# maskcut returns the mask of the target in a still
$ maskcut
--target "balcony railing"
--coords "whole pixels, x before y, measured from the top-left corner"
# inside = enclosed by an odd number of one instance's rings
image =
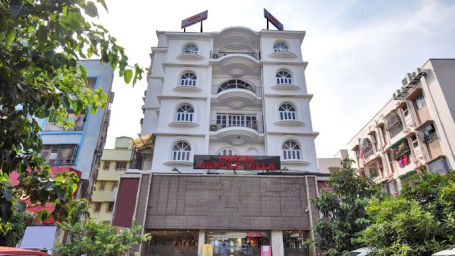
[[[257,132],[262,133],[264,132],[263,122],[258,121],[254,120],[211,120],[210,123],[209,127],[210,131],[216,131],[225,128],[237,127],[250,128],[257,131]]]
[[[223,88],[219,85],[212,85],[212,95],[216,95],[224,91],[232,89],[240,89],[252,92],[254,94],[258,97],[262,97],[262,87],[256,87],[252,85],[247,87],[231,87]]]
[[[233,46],[227,46],[223,48],[216,50],[212,50],[210,55],[212,59],[217,59],[227,55],[234,54],[241,54],[250,56],[256,59],[256,60],[260,60],[260,53],[248,47],[240,45],[237,45]]]

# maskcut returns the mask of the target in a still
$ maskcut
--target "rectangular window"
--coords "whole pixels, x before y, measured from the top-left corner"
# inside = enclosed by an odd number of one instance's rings
[[[116,170],[125,170],[127,167],[127,162],[125,161],[117,161],[116,164]]]
[[[428,143],[432,141],[437,138],[437,135],[436,130],[433,123],[428,123],[430,124],[425,125],[420,131],[425,142]]]
[[[112,184],[112,191],[114,191],[117,187],[118,186],[118,182],[116,181],[115,180]]]
[[[89,77],[88,76],[87,81],[88,79],[86,87],[92,90],[94,89],[96,84],[97,78],[95,77]]]
[[[104,190],[105,188],[105,182],[101,181],[100,184],[100,190]]]
[[[310,255],[309,248],[305,241],[310,238],[309,231],[304,230],[296,231],[298,230],[294,230],[290,231],[283,231],[283,239],[284,255]]]
[[[98,212],[99,212],[101,208],[101,202],[97,202],[95,205],[95,210],[93,211]]]
[[[112,212],[114,207],[114,202],[109,202],[109,203],[108,207],[107,212]]]
[[[110,161],[104,161],[103,165],[103,169],[107,170],[108,168],[109,170],[110,165]]]
[[[69,109],[68,112],[69,116],[67,120],[68,121],[74,121],[74,125],[73,127],[65,128],[63,124],[60,124],[52,120],[48,120],[44,128],[44,131],[82,131],[84,128],[86,120],[86,114],[82,113],[78,115],[75,114],[73,110]]]
[[[422,93],[420,94],[414,99],[414,103],[417,110],[418,110],[425,106],[426,104],[424,97],[424,96]]]
[[[54,145],[43,145],[40,155],[44,158],[45,163],[51,166],[74,165],[77,153],[78,145],[61,145],[58,144]]]
[[[402,108],[403,113],[405,117],[408,116],[409,112],[407,106],[408,105],[404,105]]]
[[[390,113],[386,118],[386,122],[387,130],[389,133],[390,138],[393,138],[403,130],[403,126],[401,118],[395,113]]]
[[[414,148],[418,146],[418,142],[416,134],[415,136],[414,134],[411,138],[412,144]]]

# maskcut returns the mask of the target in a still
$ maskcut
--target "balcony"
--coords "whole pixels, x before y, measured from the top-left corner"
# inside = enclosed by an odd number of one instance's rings
[[[250,106],[255,105],[260,106],[262,97],[262,88],[254,86],[246,81],[240,80],[230,80],[220,85],[212,85],[212,95],[217,96],[211,101],[215,104],[226,105],[232,108],[236,109],[240,109],[246,106]]]
[[[225,119],[211,120],[209,126],[210,134],[212,137],[211,139],[215,141],[226,142],[236,146],[240,146],[246,143],[254,143],[261,142],[263,139],[264,127],[262,122],[250,119],[248,121],[248,117],[244,116],[242,119],[240,115],[228,115],[229,118]]]
[[[212,50],[210,54],[210,55],[212,59],[218,59],[228,55],[233,55],[231,54],[238,55],[246,55],[251,57],[257,60],[260,60],[260,52],[256,51],[249,47],[241,45],[230,45],[217,50]]]

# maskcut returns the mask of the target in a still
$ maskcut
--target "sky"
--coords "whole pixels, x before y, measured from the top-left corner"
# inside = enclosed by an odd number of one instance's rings
[[[308,92],[314,96],[310,104],[313,130],[320,133],[315,141],[318,158],[331,157],[340,149],[346,148],[348,142],[382,107],[392,96],[393,92],[401,86],[401,79],[408,73],[423,65],[430,58],[455,58],[455,0],[402,0],[398,1],[380,0],[318,0],[272,1],[268,0],[192,1],[142,1],[136,0],[122,1],[106,0],[109,12],[101,11],[98,23],[103,24],[125,49],[130,61],[147,68],[150,64],[151,47],[157,45],[156,31],[180,31],[181,20],[208,9],[208,18],[204,23],[204,32],[214,32],[230,26],[245,26],[257,31],[265,29],[266,21],[263,16],[263,7],[272,13],[284,26],[284,30],[305,30],[306,34],[302,47],[303,60],[310,62],[305,72]],[[141,107],[143,103],[142,98],[147,85],[145,77],[133,87],[124,83],[122,78],[115,77],[113,82],[114,102],[111,107],[111,117],[106,148],[113,148],[115,137],[126,136],[137,138],[140,131],[140,120],[143,116]],[[199,25],[194,25],[186,31],[199,31]]]

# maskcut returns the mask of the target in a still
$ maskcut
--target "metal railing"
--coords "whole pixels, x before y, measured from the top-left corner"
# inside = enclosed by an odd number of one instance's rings
[[[224,128],[237,127],[250,128],[255,130],[260,133],[264,133],[264,129],[263,122],[254,120],[211,120],[209,126],[209,130],[212,131],[216,131]]]
[[[212,95],[216,95],[224,91],[232,89],[240,89],[252,92],[253,93],[258,97],[262,97],[262,87],[256,87],[252,85],[249,87],[235,87],[225,88],[221,88],[220,85],[212,85]]]
[[[260,60],[260,53],[246,46],[238,45],[235,45],[231,46],[227,46],[217,50],[212,50],[209,56],[213,59],[217,59],[227,55],[234,54],[241,54],[250,56],[256,59],[256,60]]]

